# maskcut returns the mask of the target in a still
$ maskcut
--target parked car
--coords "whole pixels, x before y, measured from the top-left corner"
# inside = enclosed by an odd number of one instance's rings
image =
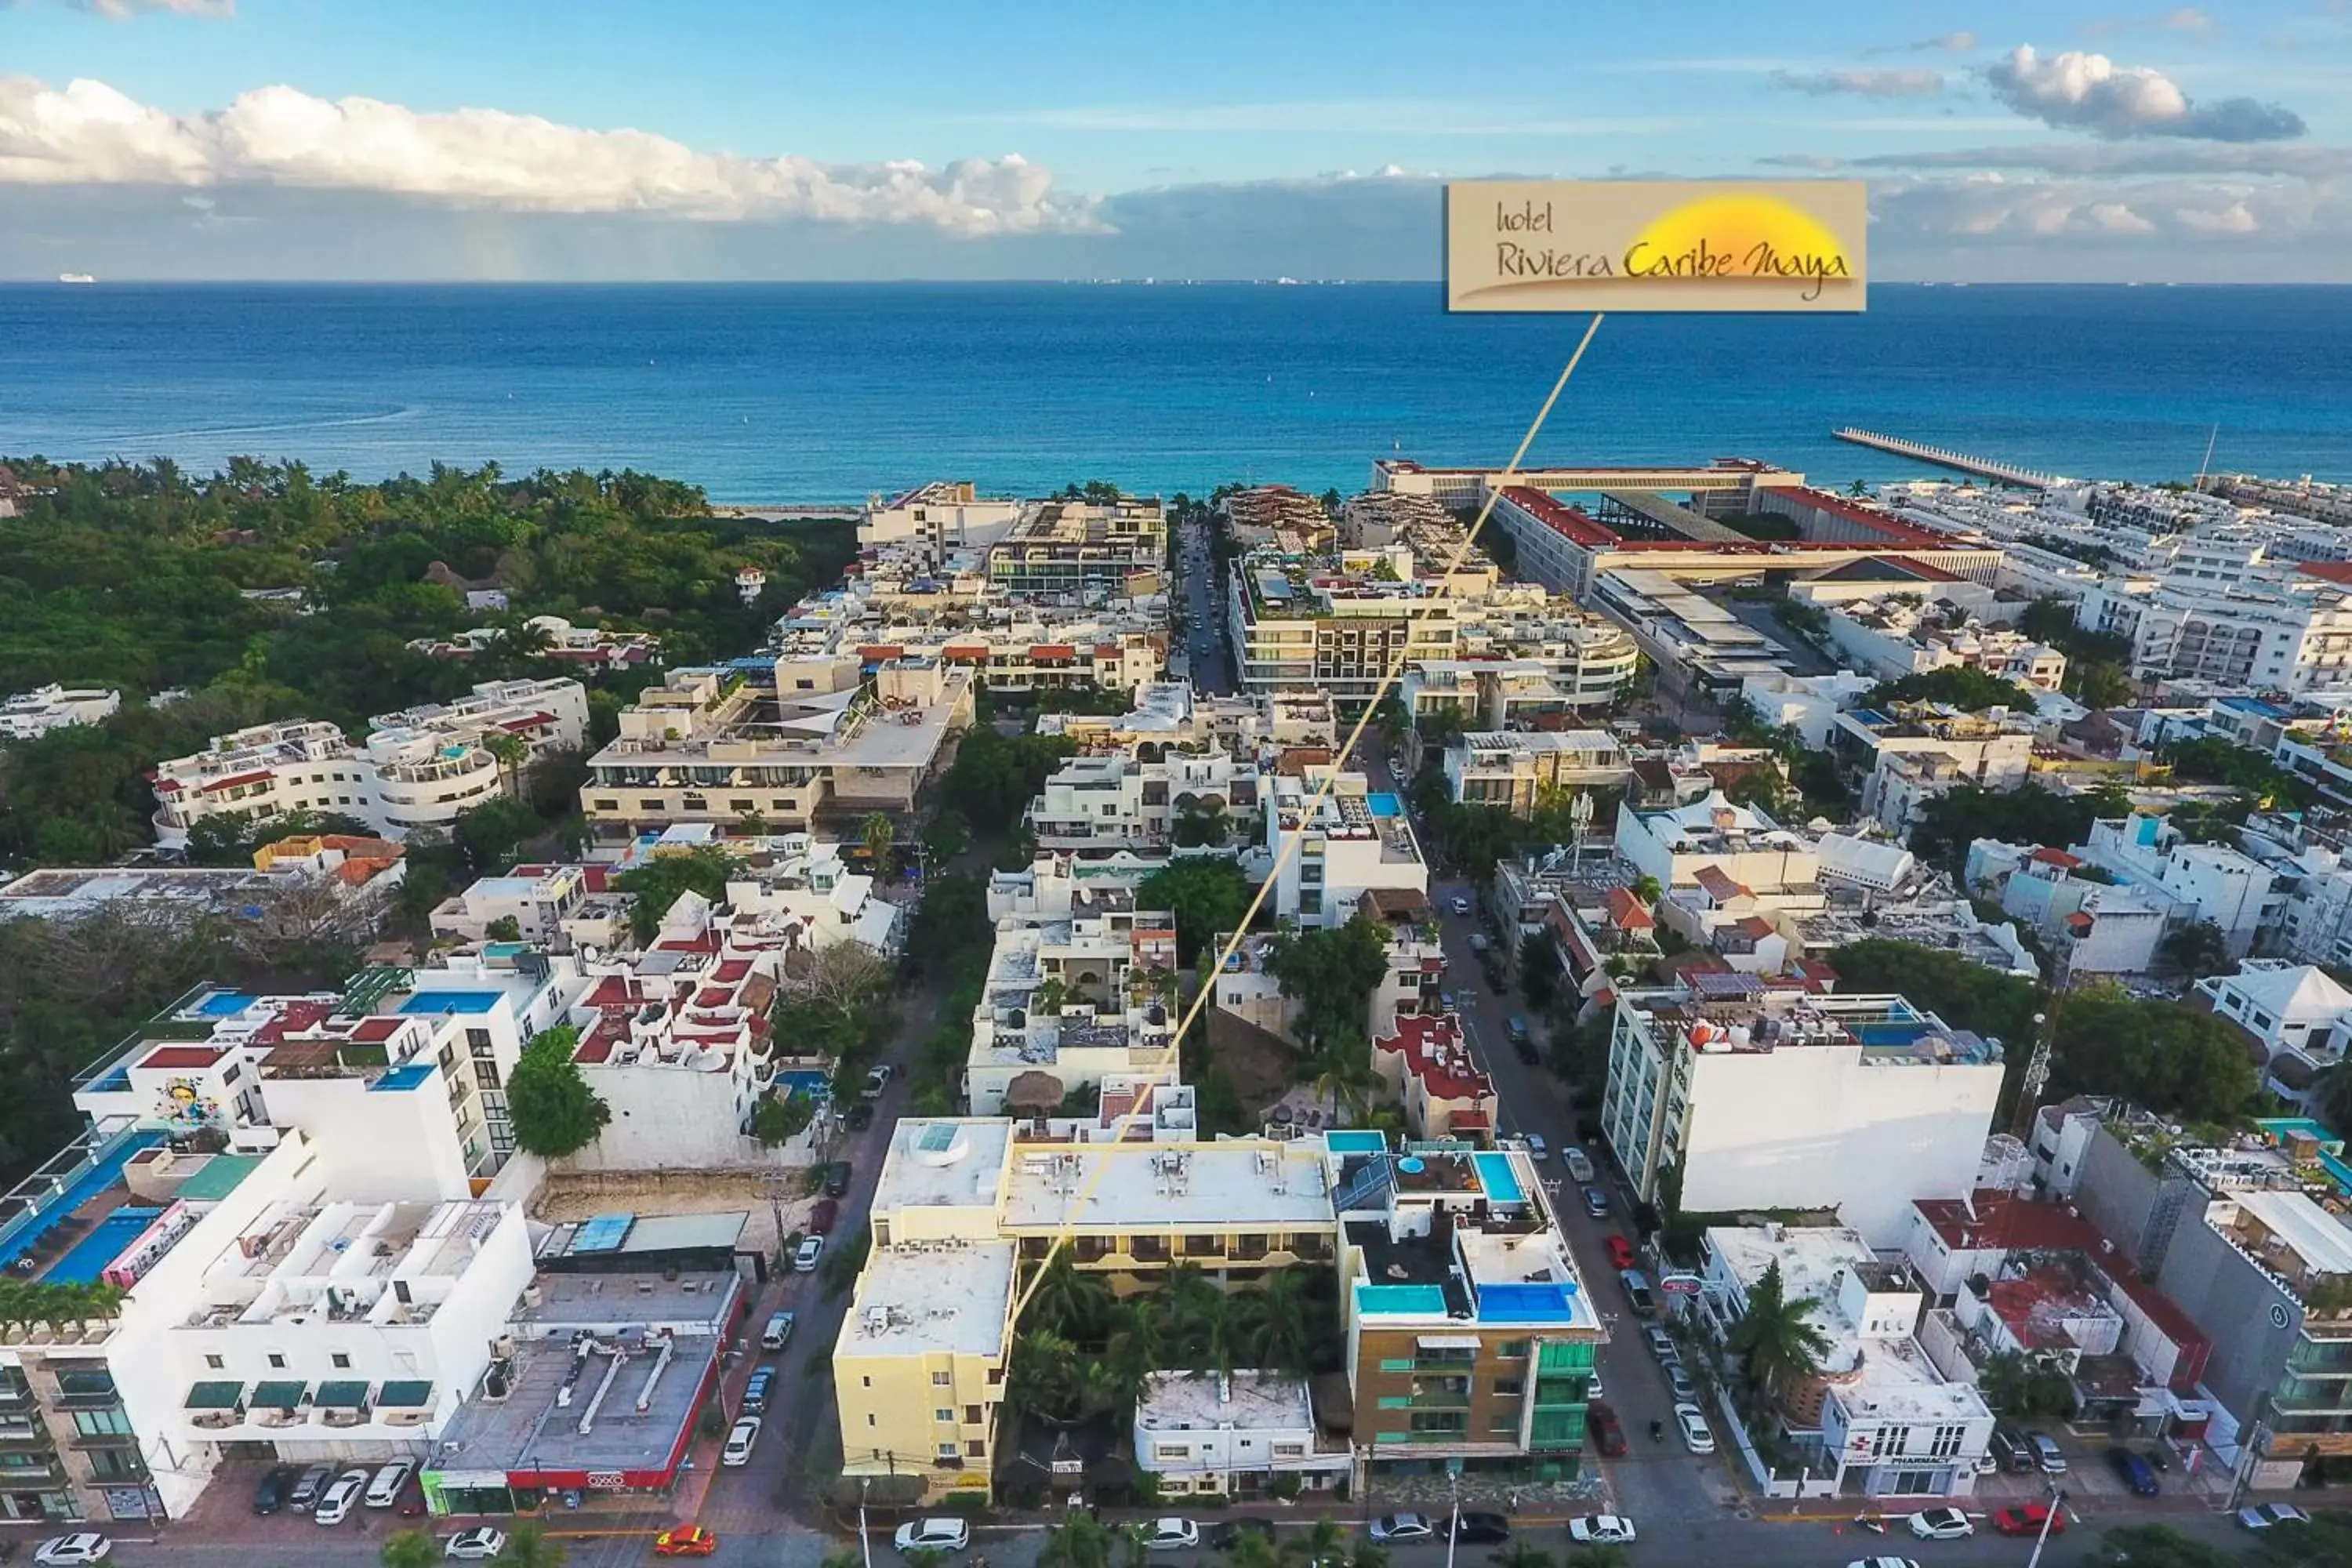
[[[706,1557],[714,1553],[719,1543],[719,1537],[698,1524],[690,1523],[672,1527],[656,1537],[654,1551],[658,1557]]]
[[[1519,1037],[1511,1041],[1514,1055],[1524,1064],[1530,1066],[1539,1065],[1541,1056],[1530,1038]],[[1499,994],[1501,990],[1500,983],[1496,982],[1493,988]]]
[[[364,1499],[365,1506],[372,1509],[392,1508],[399,1500],[400,1495],[415,1470],[415,1461],[407,1459],[398,1459],[384,1465],[376,1470],[367,1488]]]
[[[1643,1325],[1641,1331],[1642,1340],[1652,1355],[1662,1363],[1679,1361],[1679,1350],[1670,1334],[1663,1326],[1653,1323]]]
[[[2018,1505],[2000,1510],[1991,1516],[1990,1522],[1994,1531],[2005,1536],[2038,1536],[2042,1533],[2045,1519],[2048,1522],[2048,1533],[2053,1536],[2063,1532],[2068,1520],[2062,1508],[2053,1513],[2049,1504],[2036,1502]]]
[[[1502,1514],[1479,1511],[1463,1511],[1453,1518],[1452,1538],[1459,1545],[1500,1545],[1508,1542],[1511,1533],[1507,1519]]]
[[[1143,1539],[1143,1545],[1146,1551],[1189,1550],[1199,1547],[1201,1537],[1199,1526],[1190,1520],[1175,1517],[1163,1517],[1151,1521]]]
[[[1481,963],[1481,973],[1490,994],[1498,997],[1507,994],[1508,988],[1507,977],[1498,963],[1490,959]],[[1515,1051],[1522,1061],[1533,1065],[1540,1059],[1531,1040],[1517,1040],[1512,1042]]]
[[[1439,994],[1440,1005],[1443,1012],[1451,1014],[1457,1012],[1457,998],[1450,989],[1441,988]]]
[[[1684,1442],[1694,1454],[1712,1454],[1715,1450],[1715,1443],[1710,1427],[1697,1405],[1690,1403],[1677,1403],[1672,1410]]]
[[[340,1474],[320,1497],[313,1514],[316,1522],[324,1526],[340,1525],[360,1503],[368,1485],[370,1474],[366,1469],[353,1468]]]
[[[1585,1210],[1589,1216],[1595,1218],[1606,1218],[1610,1212],[1610,1201],[1606,1190],[1597,1185],[1588,1184],[1581,1187],[1581,1195]]]
[[[1385,1544],[1396,1544],[1427,1541],[1438,1533],[1428,1519],[1414,1512],[1399,1512],[1381,1516],[1370,1522],[1369,1531],[1371,1541]]]
[[[770,1352],[782,1351],[788,1343],[795,1324],[795,1314],[788,1310],[773,1313],[767,1321],[761,1336],[761,1349]]]
[[[1449,906],[1453,914],[1458,917],[1467,917],[1471,912],[1471,903],[1466,897],[1456,895],[1451,899]]]
[[[504,1551],[506,1541],[503,1531],[490,1527],[478,1527],[461,1531],[450,1537],[445,1546],[444,1557],[454,1560],[490,1560],[498,1558]]]
[[[1595,1400],[1587,1405],[1587,1426],[1595,1447],[1604,1457],[1621,1457],[1627,1452],[1627,1445],[1622,1423],[1612,1406]]]
[[[887,1090],[895,1075],[895,1068],[889,1064],[884,1063],[870,1068],[861,1093],[862,1098],[868,1100],[879,1099]]]
[[[2236,1515],[2237,1521],[2243,1528],[2253,1531],[2263,1531],[2278,1525],[2310,1523],[2310,1515],[2294,1505],[2275,1502],[2242,1508]]]
[[[331,1467],[324,1464],[313,1464],[301,1470],[287,1498],[285,1506],[296,1511],[309,1512],[314,1510],[320,1497],[333,1478],[334,1472]]]
[[[33,1560],[37,1568],[73,1568],[77,1565],[101,1562],[110,1554],[110,1539],[96,1532],[84,1531],[49,1539],[37,1549]]]
[[[1655,1317],[1657,1312],[1656,1300],[1644,1275],[1637,1269],[1621,1270],[1619,1278],[1633,1310],[1641,1317]]]
[[[1515,1015],[1506,1018],[1506,1037],[1515,1045],[1529,1041],[1533,1037],[1524,1016]]]
[[[1630,1544],[1637,1539],[1633,1521],[1622,1516],[1604,1515],[1575,1517],[1570,1520],[1568,1528],[1571,1540],[1582,1543],[1605,1544]]]
[[[1620,1234],[1612,1233],[1604,1240],[1612,1268],[1621,1270],[1637,1268],[1639,1263],[1638,1252],[1630,1239]]]
[[[1549,1154],[1549,1146],[1544,1137],[1540,1133],[1529,1132],[1525,1135],[1524,1140],[1530,1156],[1539,1163],[1547,1159]]]
[[[740,1407],[743,1415],[764,1415],[776,1374],[775,1368],[763,1366],[755,1371],[747,1384]]]
[[[1482,933],[1474,932],[1468,939],[1469,947],[1473,953],[1483,958],[1490,952],[1492,944],[1487,937]]]
[[[1561,1151],[1561,1159],[1568,1170],[1570,1178],[1582,1185],[1595,1183],[1597,1173],[1591,1157],[1580,1145],[1567,1145]]]
[[[252,1499],[252,1512],[257,1516],[274,1515],[284,1507],[299,1473],[291,1468],[280,1466],[269,1469],[257,1484]]]
[[[870,1128],[876,1119],[876,1110],[871,1102],[861,1100],[851,1107],[846,1114],[845,1124],[850,1132],[861,1132]]]
[[[762,1419],[758,1415],[745,1415],[733,1424],[721,1453],[720,1465],[729,1468],[739,1468],[748,1464],[763,1425]]]
[[[829,1236],[837,1222],[839,1212],[839,1201],[829,1197],[822,1199],[813,1207],[808,1224],[808,1230],[816,1236]]]
[[[1696,1386],[1688,1371],[1679,1360],[1663,1362],[1661,1369],[1673,1400],[1678,1403],[1696,1403],[1698,1396]]]
[[[1275,1531],[1272,1521],[1253,1516],[1244,1516],[1213,1523],[1203,1532],[1203,1544],[1211,1550],[1224,1552],[1237,1549],[1244,1537],[1254,1535],[1269,1542],[1273,1542]]]
[[[2054,1439],[2041,1431],[2030,1431],[2023,1435],[2034,1452],[2038,1468],[2046,1474],[2062,1474],[2066,1472],[2067,1461]]]
[[[1924,1540],[1950,1540],[1964,1539],[1973,1535],[1975,1527],[1967,1515],[1958,1509],[1948,1507],[1937,1507],[1921,1510],[1909,1516],[1908,1526],[1914,1537]]]
[[[1919,1564],[1913,1560],[1888,1555],[1873,1557],[1857,1560],[1848,1564],[1846,1568],[1919,1568]]]
[[[829,1163],[822,1168],[821,1189],[824,1195],[838,1199],[847,1194],[853,1175],[853,1167],[849,1162],[842,1161]]]
[[[2106,1449],[2105,1458],[2108,1465],[2126,1484],[2135,1495],[2145,1497],[2158,1496],[2161,1489],[2154,1468],[2145,1457],[2126,1447],[2116,1446]]]
[[[810,1273],[815,1270],[824,1250],[825,1239],[821,1234],[803,1237],[793,1254],[793,1268],[795,1272]]]
[[[2038,1460],[2032,1445],[2021,1436],[2007,1426],[1996,1426],[1988,1449],[1999,1461],[2002,1468],[2011,1473],[2030,1473],[2038,1468]]]
[[[395,1506],[396,1513],[403,1518],[419,1518],[426,1512],[426,1503],[420,1478],[413,1477],[403,1489]]]
[[[894,1536],[894,1545],[902,1554],[919,1550],[961,1552],[970,1545],[970,1525],[968,1520],[953,1516],[930,1516],[900,1525]]]

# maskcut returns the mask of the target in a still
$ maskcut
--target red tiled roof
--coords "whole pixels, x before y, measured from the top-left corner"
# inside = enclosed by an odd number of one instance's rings
[[[1915,1199],[1915,1207],[1949,1249],[2011,1249],[2095,1251],[2102,1237],[2095,1226],[2058,1204],[2023,1202],[2004,1192],[1989,1189],[1976,1193],[1970,1200]]]
[[[362,1042],[379,1043],[389,1039],[404,1026],[405,1020],[400,1017],[388,1016],[376,1016],[362,1020],[352,1033],[352,1038]]]
[[[555,716],[543,711],[535,711],[530,715],[502,721],[500,728],[509,731],[520,731],[554,723]]]
[[[1734,929],[1749,937],[1759,940],[1774,934],[1775,929],[1769,921],[1759,916],[1749,916],[1734,922]]]
[[[1463,1035],[1458,1018],[1450,1014],[1442,1016],[1402,1015],[1397,1018],[1397,1035],[1374,1039],[1376,1050],[1402,1052],[1407,1071],[1420,1080],[1429,1097],[1441,1101],[1490,1098],[1496,1092],[1492,1079],[1476,1067]]]
[[[1607,908],[1611,923],[1622,931],[1647,931],[1654,928],[1655,920],[1639,897],[1629,888],[1618,887],[1610,889],[1607,896]]]
[[[2299,563],[2299,574],[2340,584],[2352,585],[2352,562],[2306,562]]]
[[[2030,858],[2033,862],[2070,869],[2080,866],[2082,862],[2079,858],[2063,850],[2049,847],[2042,847],[2034,849]]]
[[[152,1052],[137,1065],[142,1068],[167,1070],[201,1069],[214,1065],[225,1053],[226,1048],[201,1045],[164,1046]]]
[[[268,782],[274,777],[274,772],[266,769],[233,775],[210,782],[200,786],[199,793],[208,793],[236,787],[249,784]]]
[[[1579,509],[1561,502],[1546,492],[1526,486],[1510,486],[1502,492],[1505,498],[1572,542],[1590,548],[1615,547],[1624,542],[1619,534],[1602,525]]]
[[[1717,866],[1710,864],[1702,867],[1695,876],[1696,884],[1717,903],[1739,897],[1752,896],[1751,890]]]

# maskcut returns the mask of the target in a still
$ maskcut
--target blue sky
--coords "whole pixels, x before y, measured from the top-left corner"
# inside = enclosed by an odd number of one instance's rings
[[[741,0],[0,0],[0,274],[41,277],[66,266],[119,276],[858,277],[1433,275],[1439,182],[1484,175],[1856,175],[1873,181],[1875,268],[1883,277],[2352,279],[2352,0],[2232,0],[2225,5],[1748,4],[792,4]]]

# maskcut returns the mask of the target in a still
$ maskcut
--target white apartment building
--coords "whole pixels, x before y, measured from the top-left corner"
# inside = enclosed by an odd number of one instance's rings
[[[1346,1443],[1323,1438],[1314,1415],[1307,1381],[1254,1369],[1229,1373],[1152,1373],[1134,1408],[1132,1439],[1137,1466],[1157,1479],[1161,1495],[1236,1496],[1261,1491],[1278,1476],[1294,1476],[1306,1489],[1331,1489],[1349,1475],[1353,1457]]]
[[[1319,804],[1314,798],[1330,765],[1313,763],[1295,773],[1278,773],[1262,777],[1260,792],[1265,809],[1264,847],[1268,858],[1278,861],[1273,903],[1275,914],[1306,927],[1343,925],[1355,912],[1367,889],[1412,890],[1427,898],[1429,871],[1398,796],[1373,791],[1361,773],[1339,772]]]
[[[1069,919],[1075,910],[1084,910],[1097,889],[1130,895],[1140,882],[1170,863],[1167,854],[1124,850],[1041,853],[1026,869],[992,871],[986,895],[990,921],[1000,923],[1010,917],[1028,925]]]
[[[2277,921],[2285,906],[2285,894],[2274,889],[2272,870],[2228,845],[2188,842],[2167,817],[2137,813],[2129,817],[2095,822],[2088,843],[2077,850],[2084,862],[2101,868],[2124,886],[2147,891],[2151,898],[2168,902],[2168,917],[2177,925],[2207,921],[2221,928],[2232,957],[2242,958],[2251,952],[2261,931]]]
[[[2185,586],[2172,576],[2144,604],[2134,634],[2133,674],[2140,679],[2195,679],[2242,690],[2290,692],[2342,686],[2352,678],[2352,597],[2334,580],[2301,574],[2284,582],[2255,581],[2218,590]]]
[[[1855,670],[1890,680],[1944,668],[1966,668],[2044,690],[2058,690],[2067,664],[2063,653],[2008,628],[1979,625],[1943,599],[1924,603],[1920,595],[1891,596],[1866,602],[1823,605],[1827,637]]]
[[[0,740],[28,741],[56,729],[97,723],[121,710],[121,692],[110,689],[68,689],[53,683],[0,700]]]
[[[821,812],[849,818],[873,811],[906,816],[950,739],[971,722],[971,671],[927,657],[892,658],[867,673],[853,653],[675,670],[621,716],[618,737],[590,759],[590,780],[582,789],[583,812],[600,840],[629,839],[680,823],[728,827],[756,817],[773,829],[805,829]]]
[[[1962,1194],[1972,1189],[2002,1078],[2001,1047],[1914,1007],[1899,995],[1814,995],[1738,973],[1697,973],[1688,987],[1618,992],[1601,1117],[1604,1134],[1641,1198],[1654,1203],[1672,1192],[1682,1212],[1716,1213],[1758,1208],[1832,1209],[1874,1245],[1898,1245],[1913,1198]]]
[[[311,721],[261,725],[216,738],[208,751],[159,763],[153,787],[161,805],[153,818],[158,842],[168,847],[184,847],[191,826],[210,817],[239,813],[263,823],[294,812],[352,816],[395,842],[415,832],[445,833],[460,815],[509,791],[520,771],[501,762],[484,742],[499,734],[523,741],[530,752],[583,745],[588,723],[585,690],[577,681],[560,679],[485,682],[467,699],[376,716],[365,745],[354,747],[332,723]]]
[[[1834,719],[1877,682],[1868,676],[1843,670],[1814,676],[1801,676],[1778,671],[1750,675],[1743,680],[1739,695],[1759,723],[1775,731],[1794,728],[1809,748],[1818,751],[1826,748]]]
[[[610,868],[600,865],[546,864],[516,866],[504,875],[481,878],[443,901],[430,913],[429,923],[436,938],[462,943],[489,941],[491,928],[513,921],[516,940],[541,946],[552,946],[566,934],[566,921],[598,895],[625,902],[624,896],[610,892]]]
[[[1122,754],[1074,756],[1048,778],[1025,816],[1041,848],[1076,850],[1165,847],[1172,843],[1175,825],[1189,815],[1212,815],[1255,805],[1257,780],[1255,763],[1239,763],[1221,750],[1194,754],[1170,747],[1154,761],[1142,761]]]
[[[2003,911],[2040,935],[2050,951],[2057,977],[2145,973],[2153,967],[2161,940],[2176,923],[2177,900],[2145,887],[2122,885],[2081,872],[2085,862],[2075,854],[2047,847],[2031,847],[1980,839],[1972,843],[1964,872],[1970,890],[1997,898]]]
[[[1669,808],[1647,809],[1621,805],[1615,828],[1615,851],[1641,874],[1655,878],[1662,890],[1695,884],[1702,870],[1711,868],[1735,882],[1759,889],[1815,882],[1821,868],[1815,847],[1806,837],[1783,826],[1759,809],[1731,803],[1720,790],[1712,790],[1702,798]]]
[[[2197,982],[2194,994],[2197,1004],[2243,1029],[2264,1050],[2267,1086],[2289,1100],[2306,1101],[2318,1074],[2342,1061],[2352,1040],[2352,993],[2315,966],[2270,959],[2249,959],[2235,974],[2208,976]]]
[[[577,626],[564,617],[543,614],[527,618],[523,626],[545,637],[545,645],[532,655],[537,659],[593,670],[615,671],[661,664],[662,653],[658,637],[649,632]],[[449,639],[420,638],[407,644],[411,649],[439,659],[468,660],[497,647],[507,633],[500,626],[479,626],[459,630]]]
[[[1024,504],[1015,525],[987,547],[987,577],[992,586],[1013,595],[1129,595],[1155,591],[1166,570],[1166,519],[1160,499],[1122,495],[1114,502],[1049,500]]]
[[[1463,804],[1500,806],[1518,816],[1528,816],[1549,792],[1581,788],[1622,789],[1633,781],[1632,759],[1612,732],[1597,730],[1558,731],[1467,731],[1448,741],[1442,763],[1452,799]]]
[[[1176,959],[1173,919],[1164,911],[1137,910],[1132,894],[1118,889],[1081,888],[1074,893],[1069,917],[1030,925],[1004,921],[999,927],[982,999],[974,1009],[964,1092],[974,1115],[1003,1114],[1024,1078],[1028,1090],[1042,1095],[1052,1079],[1053,1100],[1115,1076],[1158,1068],[1174,1037]]]
[[[935,480],[887,498],[870,496],[860,517],[857,540],[862,548],[908,543],[935,560],[954,551],[989,545],[1009,534],[1024,514],[1024,503],[1016,500],[979,497],[974,482]]]
[[[1370,701],[1389,669],[1412,662],[1444,662],[1454,658],[1458,626],[1468,602],[1441,593],[1428,581],[1348,574],[1339,567],[1259,552],[1234,562],[1229,574],[1227,616],[1242,689],[1262,694],[1281,687],[1319,687],[1341,708],[1353,711]]]
[[[1795,1227],[1771,1224],[1759,1226],[1710,1226],[1702,1239],[1702,1284],[1697,1305],[1719,1333],[1728,1333],[1745,1314],[1749,1295],[1770,1268],[1778,1268],[1785,1300],[1811,1303],[1805,1319],[1827,1341],[1818,1375],[1781,1394],[1781,1402],[1811,1474],[1832,1476],[1842,1495],[1849,1490],[1864,1499],[1967,1497],[1974,1492],[1979,1461],[1988,1452],[1996,1420],[1975,1385],[1945,1378],[1914,1337],[1927,1301],[1903,1268],[1880,1260],[1860,1233],[1846,1226]]]

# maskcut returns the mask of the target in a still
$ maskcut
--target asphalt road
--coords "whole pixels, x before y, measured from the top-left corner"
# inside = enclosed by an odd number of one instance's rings
[[[1223,607],[1216,590],[1219,584],[1208,528],[1188,524],[1180,530],[1181,574],[1190,616],[1187,653],[1194,689],[1205,694],[1230,692],[1234,688],[1225,646]]]

